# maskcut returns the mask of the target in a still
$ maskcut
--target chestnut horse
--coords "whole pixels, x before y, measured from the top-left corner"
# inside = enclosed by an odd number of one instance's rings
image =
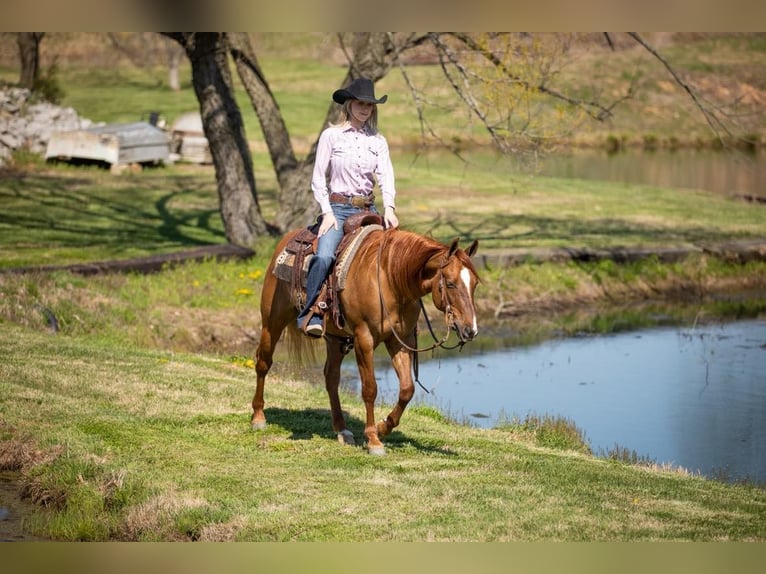
[[[455,332],[461,344],[472,340],[478,333],[474,294],[479,278],[470,258],[476,251],[477,240],[465,250],[459,248],[457,238],[448,246],[419,234],[397,229],[370,231],[358,250],[347,272],[345,287],[337,296],[345,323],[342,332],[334,325],[329,312],[325,314],[326,361],[324,367],[325,384],[331,408],[333,429],[342,443],[355,445],[353,434],[346,427],[338,394],[341,363],[352,341],[361,380],[361,394],[366,410],[365,434],[368,452],[375,455],[386,454],[381,439],[397,427],[404,410],[414,394],[413,359],[417,349],[416,328],[421,308],[421,298],[430,292],[436,308],[444,314],[448,337],[450,330]],[[297,334],[296,322],[298,311],[292,296],[290,284],[274,276],[275,259],[298,230],[286,235],[276,249],[264,281],[261,303],[262,331],[256,355],[257,384],[252,403],[253,411],[251,422],[254,429],[265,429],[264,400],[264,383],[272,363],[275,346],[286,326]],[[374,412],[377,386],[373,365],[373,352],[380,343],[385,343],[399,381],[399,400],[387,417],[376,424]]]

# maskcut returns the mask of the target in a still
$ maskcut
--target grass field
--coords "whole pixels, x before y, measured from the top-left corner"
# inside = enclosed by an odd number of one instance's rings
[[[617,141],[629,145],[643,145],[650,140],[658,145],[708,145],[715,139],[700,112],[657,60],[620,34],[614,37],[620,42],[617,51],[606,50],[602,37],[585,36],[574,42],[565,56],[551,65],[563,88],[572,89],[576,96],[595,92],[607,99],[618,98],[632,82],[639,91],[617,107],[611,120],[600,122],[582,122],[573,117],[563,121],[555,133],[573,132],[565,137],[581,145],[605,146]],[[131,122],[147,116],[149,111],[159,111],[170,123],[182,113],[198,109],[191,87],[189,64],[181,66],[182,91],[174,92],[168,88],[164,50],[155,49],[141,57],[126,58],[103,34],[51,33],[42,42],[41,64],[46,71],[55,63],[56,78],[64,93],[62,104],[72,106],[83,117],[102,122]],[[766,140],[764,81],[766,41],[763,34],[681,34],[659,33],[646,35],[685,79],[692,82],[703,100],[721,105],[737,135]],[[253,44],[267,80],[278,101],[295,146],[304,152],[318,135],[333,92],[345,76],[345,59],[334,34],[312,33],[254,33]],[[489,143],[489,139],[446,84],[437,65],[412,65],[407,68],[411,83],[421,89],[427,123],[446,141],[454,143]],[[380,81],[377,90],[390,96],[381,113],[381,128],[395,146],[418,146],[423,142],[415,101],[403,76],[395,69]],[[18,82],[18,67],[14,35],[3,33],[0,37],[0,82]],[[252,145],[263,146],[258,120],[241,89],[237,96]],[[426,137],[425,144],[434,145],[434,138]],[[563,112],[552,106],[554,115]]]
[[[398,201],[403,226],[446,242],[456,235],[466,240],[479,239],[483,251],[513,248],[563,246],[597,248],[621,246],[674,246],[763,238],[765,226],[759,207],[704,191],[663,189],[640,185],[546,178],[512,171],[511,167],[491,155],[476,152],[467,164],[447,153],[412,155],[396,153]],[[81,262],[136,256],[225,242],[218,206],[213,169],[208,166],[174,166],[114,177],[103,169],[54,167],[32,164],[28,170],[6,172],[0,183],[3,212],[0,216],[0,242],[6,249],[0,267]],[[258,165],[256,173],[259,197],[266,218],[274,217],[276,182],[267,165]]]
[[[283,370],[267,387],[268,430],[256,433],[249,429],[248,409],[253,373],[242,365],[208,356],[169,353],[105,343],[90,337],[53,337],[5,325],[0,342],[4,360],[0,366],[3,462],[24,469],[24,492],[46,508],[26,522],[31,531],[69,540],[188,540],[319,541],[702,540],[765,540],[766,491],[752,487],[723,484],[680,473],[607,462],[578,452],[537,446],[533,435],[505,430],[482,430],[456,425],[428,407],[411,408],[388,441],[388,457],[372,458],[360,447],[342,447],[329,430],[323,387]],[[363,412],[358,400],[344,396],[350,428],[360,437]]]
[[[0,274],[0,469],[17,472],[20,491],[37,509],[23,521],[28,532],[56,540],[443,541],[579,540],[602,541],[766,541],[766,491],[755,485],[721,483],[674,469],[594,458],[567,425],[536,423],[484,430],[461,425],[429,407],[411,407],[387,442],[388,457],[368,457],[363,447],[342,447],[331,433],[327,400],[316,365],[292,366],[281,352],[266,389],[268,429],[252,432],[248,423],[254,383],[252,356],[259,334],[258,304],[263,277],[275,238],[262,238],[249,261],[192,263],[149,274],[109,274],[85,277],[64,271]],[[764,238],[766,226],[761,207],[703,192],[553,179],[511,171],[507,163],[478,150],[467,164],[445,153],[416,154],[401,147],[394,152],[401,197],[397,208],[404,226],[446,241],[455,236],[480,239],[480,251],[519,247],[572,246],[598,248],[622,245],[662,246]],[[0,178],[0,268],[57,265],[157,254],[224,242],[212,168],[178,165],[116,176],[94,167],[51,166],[21,153]],[[740,264],[702,254],[674,264],[650,259],[625,266],[606,261],[589,264],[532,264],[484,270],[477,296],[483,324],[507,325],[494,312],[507,302],[536,311],[526,323],[509,323],[522,332],[609,329],[607,320],[577,313],[607,301],[644,301],[681,292],[695,295],[692,314],[765,314],[766,263]],[[190,91],[173,94],[147,68],[83,69],[61,67],[67,98],[83,116],[106,121],[131,121],[135,110],[187,111]],[[340,67],[273,55],[263,60],[298,142],[306,143],[317,131],[327,104],[315,95],[343,75]],[[273,215],[277,184],[254,137],[257,188],[266,217]],[[351,430],[361,439],[363,408],[358,396],[343,396]],[[722,311],[712,296],[743,290],[757,294]],[[407,124],[401,108],[392,105],[388,118]]]
[[[66,272],[0,275],[0,369],[1,467],[20,470],[22,491],[40,506],[24,526],[35,535],[68,540],[357,540],[361,529],[377,540],[765,540],[765,491],[754,486],[723,484],[668,469],[654,469],[597,459],[569,444],[563,451],[540,445],[537,433],[516,428],[485,431],[458,425],[428,407],[407,410],[401,426],[387,441],[388,458],[375,461],[360,448],[342,448],[331,434],[326,399],[316,367],[301,372],[288,366],[283,349],[267,389],[268,431],[253,433],[248,423],[254,380],[251,360],[261,321],[256,311],[265,267],[273,240],[265,240],[252,261],[189,264],[150,275],[77,276]],[[0,181],[5,204],[1,265],[65,263],[154,253],[221,241],[210,173],[198,168],[158,169],[116,178],[95,169],[33,168]],[[719,290],[749,288],[764,291],[766,264],[739,265],[701,256],[675,265],[651,261],[627,266],[531,264],[484,271],[478,295],[484,323],[499,303],[543,302],[564,309],[578,310],[583,301],[642,299],[672,289]],[[609,244],[605,237],[580,232],[562,212],[566,204],[584,220],[593,212],[574,199],[581,193],[597,194],[613,221],[624,220],[609,237],[616,242],[654,242],[659,220],[673,239],[698,240],[706,230],[719,238],[757,237],[764,229],[752,206],[708,196],[640,188],[657,212],[653,224],[635,223],[636,208],[618,200],[621,190],[604,185],[585,191],[578,182],[535,180],[539,193],[518,193],[510,210],[524,210],[551,224],[539,228],[540,244]],[[462,208],[428,210],[443,182],[412,176],[423,188],[402,203],[401,215],[441,236],[479,236],[490,248],[504,243],[471,220],[482,205],[497,205],[499,179],[483,171],[469,193],[458,185],[449,193]],[[531,316],[526,333],[538,328],[580,330],[592,320],[565,313]],[[343,398],[352,429],[360,437],[362,409],[358,396]],[[702,197],[718,207],[697,210],[696,221],[685,217],[677,202],[700,203]],[[56,317],[58,334],[50,334],[51,316]]]

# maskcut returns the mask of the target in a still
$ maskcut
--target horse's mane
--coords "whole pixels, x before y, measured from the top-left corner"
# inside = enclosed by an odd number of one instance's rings
[[[412,232],[400,230],[383,233],[387,253],[386,260],[386,271],[393,288],[399,292],[408,296],[418,297],[417,288],[420,282],[426,263],[433,257],[446,252],[448,247],[433,239]]]

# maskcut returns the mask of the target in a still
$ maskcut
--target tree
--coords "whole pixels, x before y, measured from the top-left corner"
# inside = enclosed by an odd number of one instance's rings
[[[109,32],[107,38],[115,50],[126,58],[135,66],[139,68],[155,67],[160,61],[166,63],[168,67],[168,85],[172,91],[179,91],[181,87],[179,75],[181,63],[185,54],[183,46],[167,37],[153,32],[129,33],[125,32],[121,33]]]
[[[297,159],[278,105],[258,63],[248,35],[243,33],[163,33],[183,46],[191,62],[193,83],[200,105],[203,127],[213,159],[227,240],[233,244],[250,246],[259,235],[280,233],[292,227],[311,223],[316,217],[316,208],[310,188],[316,142],[304,160]],[[227,59],[228,54],[232,56],[240,78],[260,121],[280,188],[278,210],[274,224],[266,224],[259,206],[251,158],[239,109],[235,101]],[[359,34],[352,39],[353,56],[345,82],[362,74],[374,81],[384,76],[392,67],[391,50],[386,34]],[[325,123],[333,118],[338,111],[330,105]]]
[[[192,68],[192,81],[199,104],[204,133],[208,141],[215,170],[221,212],[227,240],[232,244],[244,246],[252,245],[256,236],[268,233],[269,227],[264,220],[258,203],[253,166],[241,114],[234,98],[232,82],[228,64],[228,45],[225,33],[165,33],[184,47]]]
[[[244,33],[228,33],[229,48],[237,69],[239,76],[259,119],[275,172],[279,188],[278,210],[275,223],[276,229],[284,229],[294,221],[305,221],[312,216],[312,205],[308,182],[313,161],[313,153],[300,162],[297,158],[279,107],[258,63],[248,35]]]
[[[39,76],[40,66],[40,44],[45,34],[44,32],[19,32],[17,35],[17,42],[21,66],[19,84],[23,88],[34,90]]]
[[[274,223],[275,229],[281,232],[293,227],[309,224],[314,220],[317,214],[310,183],[314,163],[316,140],[307,156],[301,160],[297,159],[278,105],[258,64],[249,36],[244,33],[228,33],[228,42],[239,76],[259,119],[279,185],[278,209]],[[388,42],[385,34],[366,33],[353,36],[353,56],[349,61],[349,69],[343,84],[358,76],[365,76],[375,81],[383,77],[391,69],[392,63],[390,55],[392,47]],[[323,125],[333,121],[337,113],[337,106],[329,105]]]
[[[566,60],[572,34],[549,34],[505,33],[500,34],[430,33],[429,37],[438,54],[438,60],[450,85],[488,132],[499,149],[519,153],[543,149],[550,135],[550,126],[540,123],[544,116],[536,113],[535,105],[543,101],[552,102],[574,116],[600,122],[609,119],[620,104],[634,97],[637,89],[634,77],[623,94],[618,94],[608,101],[602,98],[598,85],[590,88],[591,96],[582,96],[568,93],[555,86],[561,62]],[[643,48],[665,68],[672,78],[690,98],[714,134],[721,142],[734,135],[735,129],[725,107],[705,100],[669,61],[639,33],[627,31],[626,36]],[[614,50],[613,34],[602,33],[608,49]],[[587,91],[584,85],[574,87],[574,91]]]
[[[349,60],[344,84],[356,77],[365,76],[377,82],[397,66],[410,88],[420,119],[422,133],[439,137],[427,120],[428,96],[410,79],[406,62],[407,55],[417,49],[426,50],[440,66],[446,81],[466,108],[486,130],[498,149],[518,154],[543,152],[561,129],[571,124],[547,122],[545,110],[555,106],[561,118],[567,113],[573,120],[571,126],[584,119],[603,121],[611,116],[618,105],[635,94],[635,83],[609,101],[602,101],[597,89],[586,95],[568,93],[556,86],[559,70],[568,53],[571,35],[540,35],[520,33],[366,33],[338,34],[338,42]],[[164,33],[183,46],[191,62],[194,87],[200,104],[203,124],[213,157],[227,239],[238,245],[251,245],[257,236],[266,233],[281,233],[288,229],[310,223],[316,214],[310,183],[317,139],[305,158],[297,159],[277,102],[260,67],[248,35],[243,33]],[[240,112],[234,99],[228,61],[230,56],[259,119],[279,185],[278,211],[272,224],[265,223],[259,207],[251,157]],[[716,109],[705,104],[665,59],[640,34],[628,33],[630,37],[660,61],[689,94],[714,131],[726,126]],[[323,125],[334,119],[335,107],[330,105]],[[613,49],[612,35],[604,34],[607,46]]]
[[[166,46],[166,52],[168,64],[168,82],[170,89],[177,92],[181,90],[181,86],[179,74],[180,70],[180,66],[184,55],[183,49],[179,49],[178,45],[169,42]]]

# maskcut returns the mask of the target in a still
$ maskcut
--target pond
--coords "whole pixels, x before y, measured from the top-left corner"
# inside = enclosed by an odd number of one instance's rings
[[[428,404],[459,421],[482,427],[492,427],[500,422],[525,418],[528,414],[559,416],[571,420],[583,431],[594,454],[601,455],[617,446],[649,459],[713,477],[734,480],[746,478],[758,482],[766,482],[766,320],[749,320],[684,327],[662,327],[610,335],[586,336],[550,341],[527,347],[513,347],[472,352],[467,344],[462,353],[441,351],[438,359],[422,355],[418,378],[429,393],[417,388],[414,404]],[[390,405],[399,391],[395,373],[382,362],[377,367],[380,400]],[[359,388],[359,380],[352,375],[351,387]],[[351,360],[343,368],[351,369]]]
[[[596,150],[575,150],[568,154],[552,156],[540,162],[540,174],[545,176],[622,182],[676,188],[702,189],[728,196],[751,196],[766,199],[766,158],[762,152],[747,153],[735,151],[723,152],[708,150],[681,149],[675,150],[640,151],[630,150],[611,154]]]

